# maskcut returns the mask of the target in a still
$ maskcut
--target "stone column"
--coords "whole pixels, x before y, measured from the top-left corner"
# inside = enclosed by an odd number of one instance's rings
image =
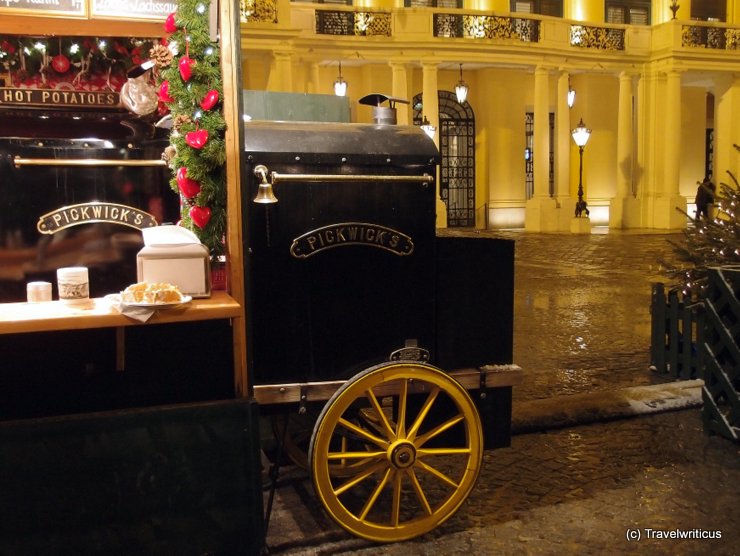
[[[550,198],[549,181],[549,70],[538,65],[535,71],[534,94],[534,135],[533,139],[534,159],[534,196],[541,198]]]
[[[285,51],[277,51],[273,53],[273,61],[268,79],[267,90],[279,92],[292,92],[292,53]]]
[[[686,224],[686,217],[675,208],[686,209],[686,199],[679,194],[679,183],[681,147],[681,75],[679,71],[669,70],[666,75],[665,90],[664,131],[661,135],[666,139],[663,144],[663,156],[662,160],[663,178],[660,183],[656,184],[656,193],[654,217],[654,227],[661,229],[683,229]]]
[[[318,63],[314,62],[310,62],[306,64],[307,79],[306,88],[306,93],[317,94],[327,93],[321,90],[319,67]]]
[[[619,75],[618,119],[617,128],[617,141],[616,196],[610,201],[609,224],[610,228],[620,229],[628,227],[629,217],[624,214],[632,209],[627,207],[634,205],[634,195],[632,189],[632,184],[634,161],[633,144],[633,77],[631,73],[622,71]]]
[[[422,100],[423,108],[422,112],[437,130],[434,140],[439,147],[440,128],[439,121],[438,80],[438,67],[436,63],[430,63],[426,62],[422,64]],[[437,180],[436,225],[439,228],[447,228],[447,205],[441,200],[440,189],[440,178],[438,170]]]
[[[525,207],[525,231],[553,231],[557,229],[557,201],[551,197],[549,189],[549,70],[542,66],[537,66],[534,73],[534,128],[533,149],[534,193],[533,198],[527,201]]]
[[[392,89],[391,96],[402,99],[409,100],[408,95],[408,83],[406,65],[402,62],[396,62],[392,61],[390,64],[392,71]],[[400,103],[396,104],[397,112],[397,121],[398,125],[408,125],[411,120],[410,114],[411,106],[409,101],[409,104]]]
[[[561,231],[568,231],[570,227],[570,217],[574,214],[575,201],[570,192],[570,168],[571,134],[570,109],[567,103],[567,98],[570,82],[570,74],[562,69],[558,77],[557,88],[555,132],[555,158],[554,195],[557,205],[557,229]]]
[[[736,178],[740,179],[740,147],[740,138],[737,134],[737,130],[740,129],[740,77],[729,75],[722,78],[715,78],[714,95],[715,99],[714,118],[714,153],[713,180],[719,189],[720,182],[729,184],[733,183],[727,172],[731,172]]]

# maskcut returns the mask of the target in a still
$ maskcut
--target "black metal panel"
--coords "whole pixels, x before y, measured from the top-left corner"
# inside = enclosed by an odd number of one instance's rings
[[[0,351],[3,355],[3,364],[0,370],[0,420],[40,417],[173,403],[233,398],[233,356],[230,321],[222,320],[188,322],[153,326],[124,328],[125,370],[116,371],[116,330],[109,328],[0,335]],[[185,349],[195,340],[208,349]]]
[[[0,554],[230,554],[260,555],[264,537],[257,403],[241,400],[224,401],[33,420],[0,424],[0,490],[4,499],[0,511]]]
[[[487,364],[512,364],[513,352],[514,241],[496,238],[438,237],[437,242],[437,353],[436,364],[442,368],[448,370],[464,367],[476,367]]]
[[[251,333],[250,352],[256,384],[346,378],[356,371],[388,358],[391,352],[403,346],[406,339],[416,339],[422,347],[431,348],[434,342],[434,183],[394,183],[381,179],[385,176],[434,174],[437,154],[433,144],[419,129],[392,126],[307,124],[247,124],[245,132],[248,150],[243,204],[247,212],[245,234],[250,251],[245,261],[249,300],[247,308]],[[274,190],[279,202],[273,205],[253,204],[259,181],[252,175],[256,164],[266,164],[271,172],[283,174],[346,174],[379,176],[341,184],[330,180],[276,183]],[[409,237],[414,250],[394,250],[388,241],[403,234]]]

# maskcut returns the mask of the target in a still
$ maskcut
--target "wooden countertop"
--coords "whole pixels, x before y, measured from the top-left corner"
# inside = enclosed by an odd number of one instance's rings
[[[223,291],[214,291],[209,298],[195,299],[188,303],[174,307],[159,309],[144,323],[119,313],[110,301],[104,298],[93,298],[87,306],[82,307],[68,306],[59,301],[36,303],[0,303],[0,334],[20,333],[50,331],[132,326],[146,324],[158,324],[230,318],[242,316],[242,310],[237,301]]]

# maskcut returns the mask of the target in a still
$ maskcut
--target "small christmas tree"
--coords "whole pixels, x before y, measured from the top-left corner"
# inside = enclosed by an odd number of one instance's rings
[[[701,219],[697,217],[694,221],[684,232],[685,243],[681,245],[673,242],[674,251],[683,265],[668,271],[669,276],[675,279],[684,296],[693,300],[703,299],[707,292],[707,268],[714,266],[723,266],[740,263],[740,222],[739,218],[740,200],[740,187],[734,175],[728,171],[733,186],[721,182],[719,192],[715,199],[715,216],[711,219]]]
[[[226,226],[225,121],[220,107],[223,96],[219,46],[209,38],[209,0],[179,0],[177,10],[166,18],[165,27],[169,37],[151,50],[150,55],[158,67],[159,100],[169,108],[173,123],[169,148],[165,153],[173,173],[171,188],[181,195],[181,225],[193,230],[215,259],[225,252],[224,239]]]

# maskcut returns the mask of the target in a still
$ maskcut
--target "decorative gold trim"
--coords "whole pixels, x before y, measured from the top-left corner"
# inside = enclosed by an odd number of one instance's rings
[[[407,256],[413,253],[414,243],[411,237],[397,230],[376,224],[357,222],[343,222],[322,227],[308,232],[294,239],[290,249],[291,255],[295,258],[304,259],[326,250],[338,247],[361,246],[373,247],[385,250],[399,256]]]

